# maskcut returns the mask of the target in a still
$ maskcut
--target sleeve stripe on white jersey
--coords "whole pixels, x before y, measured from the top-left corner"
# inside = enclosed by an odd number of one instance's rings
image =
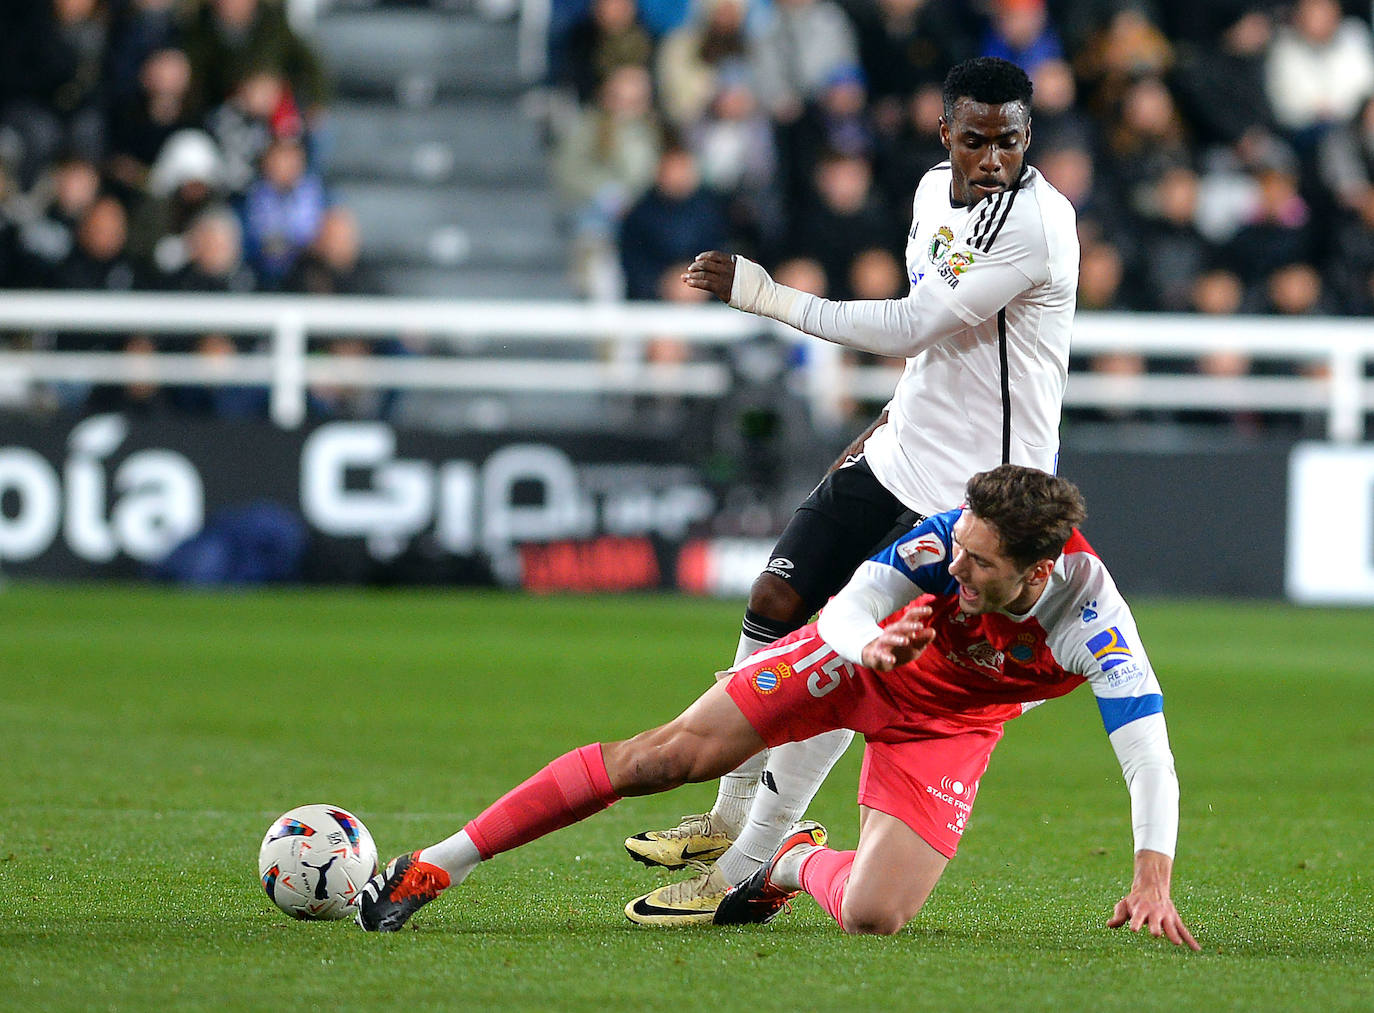
[[[984,201],[977,214],[977,218],[969,245],[975,249],[979,249],[981,239],[992,226],[992,223],[996,216],[996,211],[1003,197],[1003,193],[999,192]]]
[[[1014,186],[1007,192],[1008,197],[1005,203],[1005,207],[1001,208],[1001,214],[995,226],[980,247],[976,242],[975,247],[985,253],[990,252],[1009,215],[1019,190],[1019,186]]]

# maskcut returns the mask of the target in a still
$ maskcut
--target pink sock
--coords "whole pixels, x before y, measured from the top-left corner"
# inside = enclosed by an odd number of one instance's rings
[[[612,788],[599,743],[592,743],[560,756],[530,778],[510,791],[467,824],[465,830],[485,860],[579,821],[615,803],[619,798]]]
[[[799,871],[800,884],[842,928],[841,912],[844,893],[856,855],[856,851],[838,851],[821,847],[805,859]]]

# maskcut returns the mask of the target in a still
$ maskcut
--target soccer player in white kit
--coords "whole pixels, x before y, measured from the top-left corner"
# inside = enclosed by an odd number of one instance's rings
[[[711,292],[737,309],[780,320],[806,333],[859,350],[908,358],[905,370],[876,426],[856,442],[793,516],[752,590],[734,663],[803,625],[873,551],[919,519],[958,505],[968,475],[1007,462],[1054,472],[1077,285],[1079,252],[1074,209],[1024,158],[1030,142],[1030,80],[1010,62],[982,57],[955,66],[945,80],[941,138],[951,157],[925,174],[917,186],[905,255],[912,288],[903,299],[836,302],[780,285],[751,260],[714,251],[699,255],[683,277],[687,285]],[[626,916],[643,925],[708,923],[727,886],[743,881],[773,855],[853,736],[841,730],[763,753],[723,779],[711,812],[685,818],[678,828],[641,833],[625,841],[632,858],[672,869],[715,860],[715,866],[685,882],[670,884],[629,902]]]

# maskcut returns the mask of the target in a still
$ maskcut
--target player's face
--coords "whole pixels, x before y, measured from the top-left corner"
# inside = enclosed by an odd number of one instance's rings
[[[962,97],[954,106],[951,117],[940,117],[940,139],[950,154],[952,173],[951,197],[954,201],[971,207],[990,195],[1007,190],[1019,178],[1030,141],[1030,125],[1028,110],[1019,102],[990,105]]]
[[[1052,564],[1044,560],[1028,568],[1022,568],[1002,552],[1000,535],[993,526],[965,509],[953,529],[953,555],[948,569],[959,585],[958,605],[965,614],[976,615],[1002,610],[1018,614],[1027,611],[1038,598]]]

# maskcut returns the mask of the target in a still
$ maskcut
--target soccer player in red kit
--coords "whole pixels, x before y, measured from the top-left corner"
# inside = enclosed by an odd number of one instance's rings
[[[763,749],[838,728],[852,728],[867,741],[860,786],[860,837],[857,851],[830,850],[808,829],[787,837],[768,863],[724,895],[713,916],[717,925],[770,921],[798,891],[806,891],[849,933],[891,934],[918,913],[959,845],[990,757],[1006,722],[1037,704],[1089,683],[1130,793],[1135,856],[1133,881],[1106,924],[1161,934],[1176,944],[1198,948],[1170,898],[1178,819],[1178,786],[1163,715],[1162,696],[1130,612],[1106,569],[1076,527],[1084,516],[1082,498],[1072,483],[1035,469],[1004,464],[969,480],[965,507],[932,516],[862,565],[816,621],[749,657],[672,722],[624,741],[584,746],[553,761],[443,842],[393,859],[359,894],[357,922],[368,931],[391,931],[485,860],[575,822],[627,796],[651,794],[718,776]]]

